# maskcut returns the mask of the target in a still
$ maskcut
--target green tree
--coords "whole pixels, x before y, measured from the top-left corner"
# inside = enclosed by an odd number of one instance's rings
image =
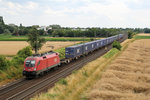
[[[10,34],[10,31],[7,29],[5,29],[4,32],[6,34]]]
[[[3,18],[4,17],[0,16],[0,24],[5,25],[4,20],[3,22]]]
[[[130,40],[133,36],[135,34],[131,31],[128,31],[128,37]]]
[[[61,29],[61,26],[56,24],[52,25],[49,25],[49,27],[51,27],[53,29]]]
[[[38,30],[40,35],[44,35],[45,32],[44,29],[39,29],[41,30]]]
[[[28,40],[27,40],[31,46],[32,48],[35,52],[36,55],[38,53],[38,49],[39,51],[45,42],[46,44],[46,42],[45,38],[41,38],[37,30],[37,29],[34,28],[30,30],[30,32],[28,36]]]
[[[0,33],[1,35],[4,31],[4,27],[1,23],[0,25]]]
[[[114,49],[115,48],[119,50],[121,50],[122,46],[121,47],[120,42],[116,41],[114,41],[112,45]]]

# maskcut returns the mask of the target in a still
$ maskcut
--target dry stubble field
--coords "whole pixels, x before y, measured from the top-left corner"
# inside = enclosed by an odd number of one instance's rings
[[[141,33],[136,35],[143,36],[150,36],[150,33],[145,34],[147,33]]]
[[[23,41],[0,41],[0,55],[16,55],[17,52],[21,49],[29,45],[27,42]],[[39,52],[43,52],[52,50],[60,48],[71,45],[78,43],[80,42],[46,42],[46,43]]]
[[[142,40],[137,40],[130,44],[128,48],[118,57],[111,63],[103,74],[101,79],[95,84],[87,95],[88,99],[89,100],[150,100],[150,40],[146,39]]]

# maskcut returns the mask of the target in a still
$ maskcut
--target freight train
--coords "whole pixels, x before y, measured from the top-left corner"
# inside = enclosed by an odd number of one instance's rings
[[[110,44],[114,41],[116,40],[117,41],[121,40],[124,36],[124,34],[120,34],[118,35],[112,36],[107,38],[93,41],[89,42],[76,45],[75,45],[68,47],[65,48],[65,59],[61,60],[60,61],[59,54],[55,52],[53,52],[51,51],[46,53],[34,55],[26,58],[24,62],[24,65],[23,76],[30,77],[42,75],[44,72],[48,71],[53,68],[57,67],[61,65],[61,63],[68,63],[73,60],[78,58],[84,55],[87,55],[92,52],[98,49],[106,46]]]

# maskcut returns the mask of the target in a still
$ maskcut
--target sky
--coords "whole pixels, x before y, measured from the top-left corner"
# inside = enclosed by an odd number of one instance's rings
[[[90,27],[99,27],[112,28],[110,27],[117,28],[141,28],[150,27],[150,0],[0,0],[0,16],[3,16],[3,18],[6,24],[15,24],[19,25],[21,23],[25,26],[38,25],[42,26],[46,26],[54,24],[58,24],[64,27],[85,27],[83,28]]]

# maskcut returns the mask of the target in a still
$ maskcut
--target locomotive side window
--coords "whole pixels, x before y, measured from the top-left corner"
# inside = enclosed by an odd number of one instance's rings
[[[31,60],[27,60],[25,64],[27,68],[28,67],[34,67],[35,65],[35,61],[33,60],[29,61]]]

